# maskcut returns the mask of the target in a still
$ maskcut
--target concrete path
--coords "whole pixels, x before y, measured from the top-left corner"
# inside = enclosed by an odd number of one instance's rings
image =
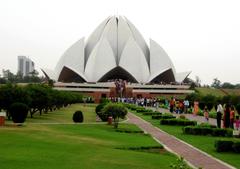
[[[132,123],[138,126],[144,131],[149,134],[158,141],[162,144],[163,144],[166,149],[168,149],[178,155],[181,156],[189,163],[193,166],[197,168],[202,167],[200,168],[207,169],[231,169],[235,168],[221,161],[211,157],[211,156],[203,152],[184,142],[170,135],[156,127],[142,119],[131,113],[128,113],[129,123]]]

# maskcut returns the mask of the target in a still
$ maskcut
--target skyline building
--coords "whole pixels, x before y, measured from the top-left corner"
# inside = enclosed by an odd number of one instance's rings
[[[33,61],[29,58],[25,56],[18,56],[18,72],[20,72],[21,73],[23,77],[27,76],[31,76],[30,75],[29,73],[34,71],[35,67],[35,65]]]

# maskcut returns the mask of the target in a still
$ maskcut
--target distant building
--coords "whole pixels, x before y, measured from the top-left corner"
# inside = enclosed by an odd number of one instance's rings
[[[31,59],[26,57],[27,56],[18,56],[18,72],[19,72],[24,76],[22,77],[26,76],[30,76],[30,74],[29,73],[34,71],[35,67],[34,69],[34,63]]]

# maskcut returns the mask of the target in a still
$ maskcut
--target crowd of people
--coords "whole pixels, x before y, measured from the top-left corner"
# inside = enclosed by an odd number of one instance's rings
[[[185,99],[186,100],[175,99],[173,96],[169,101],[168,99],[150,98],[137,98],[113,97],[108,98],[113,102],[118,102],[134,104],[139,106],[148,107],[155,107],[157,110],[161,104],[164,108],[168,108],[171,113],[181,114],[184,113],[192,113],[196,116],[200,110],[198,104],[198,102],[194,102],[191,106],[189,101]],[[224,128],[235,128],[239,130],[240,130],[240,122],[239,115],[237,116],[235,115],[235,111],[234,107],[228,104],[226,104],[223,109],[223,105],[219,102],[216,108],[217,115],[216,118],[217,127],[219,128],[223,127]],[[203,114],[206,121],[207,123],[209,120],[209,111],[207,107],[205,106],[203,110]],[[223,123],[222,125],[222,121],[223,119]]]

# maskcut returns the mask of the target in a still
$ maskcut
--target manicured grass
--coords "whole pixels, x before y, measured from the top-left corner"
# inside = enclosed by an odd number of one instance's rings
[[[157,146],[159,144],[153,140],[150,136],[142,134],[123,133],[115,132],[112,126],[108,126],[103,124],[93,124],[73,125],[69,124],[65,125],[44,125],[37,124],[21,127],[8,127],[0,128],[0,133],[1,137],[0,142],[0,159],[1,169],[9,169],[13,168],[24,169],[32,168],[39,169],[51,169],[56,168],[60,169],[73,168],[122,168],[128,169],[135,168],[159,168],[160,165],[163,168],[170,168],[169,165],[176,160],[176,156],[164,151],[160,153],[151,153],[116,149],[120,148],[146,146]]]
[[[83,123],[81,124],[40,124],[45,122],[54,123],[65,123],[72,122],[72,115],[75,110],[82,110],[85,118],[87,122],[95,122],[96,118],[94,111],[95,109],[95,105],[87,105],[85,106],[78,104],[40,116],[36,114],[33,119],[27,119],[27,123],[22,126],[8,125],[4,127],[0,127],[0,168],[3,169],[55,169],[53,168],[62,169],[76,169],[80,168],[95,169],[122,169],[149,168],[153,169],[162,168],[167,169],[171,167],[169,166],[177,160],[176,156],[164,150],[161,150],[152,152],[128,150],[127,148],[154,146],[161,146],[153,138],[148,135],[140,133],[124,133],[116,132],[113,127],[102,123],[94,124]],[[140,129],[135,125],[124,123],[119,124],[119,128],[128,130],[139,131]]]
[[[219,89],[211,88],[206,88],[198,87],[200,88],[196,88],[196,92],[197,91],[202,95],[204,96],[209,94],[213,95],[217,97],[221,97],[226,95],[224,92]]]
[[[73,105],[63,108],[60,109],[52,112],[44,113],[40,116],[39,113],[34,114],[32,119],[29,115],[27,119],[26,120],[26,124],[33,123],[73,123],[72,117],[74,112],[78,110],[80,110],[83,112],[84,118],[84,123],[92,122],[96,122],[95,104],[85,104],[87,105],[81,104],[73,104]],[[8,123],[13,123],[10,121],[8,121]]]
[[[239,139],[235,138],[216,137],[208,136],[200,136],[183,134],[182,131],[182,127],[180,126],[174,126],[164,125],[160,125],[159,120],[152,120],[151,117],[145,116],[142,115],[142,114],[134,112],[134,114],[135,114],[149,122],[156,126],[162,130],[186,142],[211,155],[236,167],[236,168],[240,168],[240,155],[235,153],[226,152],[226,153],[217,153],[214,147],[215,140],[222,139],[230,140],[234,140],[239,141]]]

